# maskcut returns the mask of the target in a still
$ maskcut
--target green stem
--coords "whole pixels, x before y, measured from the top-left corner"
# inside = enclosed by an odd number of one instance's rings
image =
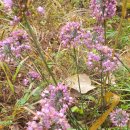
[[[45,76],[43,75],[46,75],[42,72],[41,71],[39,67],[40,66],[36,66],[38,65],[34,62],[33,61],[33,60],[27,52],[27,56],[28,55],[30,59],[33,63],[34,64],[36,69],[38,70],[42,77],[42,79],[46,81],[47,85],[49,85],[49,82]]]
[[[115,56],[118,60],[126,69],[130,74],[130,68],[127,67],[119,57],[115,55]]]
[[[101,69],[101,105],[102,103],[101,110],[102,114],[104,109],[105,104],[104,101],[105,103],[104,98],[104,93],[103,80],[103,73],[102,60],[102,53],[101,55],[101,59],[100,63]]]
[[[122,14],[120,22],[118,26],[118,31],[115,41],[114,49],[113,53],[113,57],[115,55],[115,51],[118,44],[118,39],[120,36],[122,28],[123,19],[125,18],[126,12],[127,0],[123,0],[122,3],[123,3],[122,8]]]
[[[72,111],[69,109],[68,114],[68,115],[70,118],[73,124],[75,125],[76,129],[77,130],[83,130],[85,129],[81,126],[73,115]]]
[[[85,110],[84,109],[82,96],[81,89],[80,80],[79,76],[79,72],[78,61],[75,47],[73,48],[74,54],[74,59],[76,67],[76,70],[78,81],[79,90],[81,98],[82,108],[82,109],[84,113],[84,119],[86,119],[85,114]],[[86,122],[85,124],[85,128],[87,129]]]
[[[40,69],[34,62],[34,64],[40,73],[42,77],[42,79],[46,81],[47,85],[49,85],[49,82],[46,77],[45,78],[43,71],[42,73]]]
[[[79,76],[79,72],[77,59],[76,49],[74,48],[73,47],[74,55],[74,59],[76,67],[76,72],[78,80],[78,84],[80,93],[82,96],[81,92],[81,89]]]
[[[57,83],[49,67],[48,66],[48,65],[42,52],[41,51],[40,47],[39,47],[37,39],[33,33],[32,28],[31,29],[30,25],[27,20],[25,14],[24,17],[26,24],[31,36],[32,37],[36,48],[38,52],[46,67],[48,72],[52,78],[54,82],[55,85],[57,85]]]

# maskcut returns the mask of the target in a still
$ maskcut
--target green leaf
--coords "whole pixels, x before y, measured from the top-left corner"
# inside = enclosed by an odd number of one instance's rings
[[[15,72],[15,73],[12,78],[13,82],[17,81],[16,80],[16,78],[21,68],[24,63],[29,57],[27,57],[21,61],[17,67],[16,71]]]
[[[83,109],[79,108],[76,106],[75,106],[71,108],[71,111],[76,113],[83,114]]]
[[[35,88],[33,91],[31,90],[33,86],[33,82],[32,82],[29,87],[29,88],[21,99],[18,100],[16,104],[16,105],[20,106],[18,105],[22,106],[25,105],[28,100],[29,100],[31,96],[34,96],[35,92],[36,94],[38,90],[39,92],[40,87]]]
[[[0,61],[0,66],[4,72],[6,76],[8,84],[9,85],[12,92],[14,93],[14,87],[10,79],[9,78],[8,74],[7,73],[8,71],[6,69],[7,67],[5,63],[1,62]],[[6,66],[6,67],[5,68],[5,66]]]
[[[8,126],[14,123],[10,120],[8,121],[0,121],[0,125],[4,126]]]

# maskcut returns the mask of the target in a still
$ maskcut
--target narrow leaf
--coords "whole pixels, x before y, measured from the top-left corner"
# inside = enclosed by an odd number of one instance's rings
[[[21,61],[17,67],[16,71],[15,72],[15,73],[12,78],[13,82],[17,81],[16,80],[16,78],[20,70],[24,63],[29,57],[27,57]]]
[[[14,93],[14,87],[11,81],[10,80],[6,70],[3,62],[0,62],[0,65],[6,76],[8,84],[9,85],[12,92]]]
[[[108,116],[112,110],[116,107],[120,100],[120,97],[117,95],[113,93],[109,92],[107,92],[105,96],[105,99],[107,103],[108,103],[110,107],[109,108],[106,112],[102,114],[102,116],[97,119],[93,124],[90,129],[91,130],[96,130],[101,126]]]

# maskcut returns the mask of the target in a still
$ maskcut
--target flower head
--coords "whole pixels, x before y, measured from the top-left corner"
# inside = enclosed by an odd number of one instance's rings
[[[95,66],[93,65],[98,63],[96,62],[99,62],[101,58],[100,57],[98,54],[94,54],[93,52],[89,52],[88,54],[88,58],[87,65],[91,68]]]
[[[80,43],[81,34],[82,32],[80,23],[76,22],[67,22],[65,26],[62,27],[60,34],[60,38],[61,42],[64,46],[75,45],[76,43]]]
[[[38,13],[42,15],[46,12],[45,11],[43,7],[39,6],[37,9]]]
[[[67,111],[65,110],[69,107],[65,104],[71,105],[69,104],[72,104],[73,100],[71,96],[70,98],[69,92],[68,94],[67,86],[66,86],[62,84],[58,84],[57,87],[56,87],[52,85],[50,85],[48,89],[44,91],[43,90],[42,96],[44,100],[45,97],[47,101],[48,100],[47,102],[52,106],[58,111]]]
[[[9,10],[11,10],[13,3],[13,1],[11,0],[3,0],[5,9],[8,11]]]
[[[91,0],[90,4],[90,8],[92,11],[92,16],[98,20],[99,21],[103,21],[104,19],[108,19],[113,17],[115,15],[116,11],[116,7],[117,3],[116,0],[106,0],[103,2],[102,2],[99,0]]]
[[[125,111],[121,109],[117,109],[110,114],[110,119],[111,121],[115,126],[122,127],[126,126],[129,119],[129,114]]]
[[[40,79],[40,74],[35,71],[31,71],[27,74],[33,79],[38,79],[36,80]]]
[[[29,84],[29,80],[25,78],[24,80],[23,78],[23,85],[26,86]]]
[[[17,58],[21,57],[21,54],[26,51],[30,50],[30,48],[28,36],[26,32],[22,30],[16,30],[18,31],[13,31],[9,36],[8,38],[7,38],[2,41],[0,41],[0,54],[2,57],[1,56],[0,60],[5,60],[9,58],[11,53],[12,55],[17,57]]]
[[[96,47],[98,43],[99,44],[104,43],[105,39],[104,38],[104,28],[101,26],[94,26],[92,34],[93,38],[92,39],[92,44],[93,42]]]
[[[16,16],[14,16],[12,21],[10,21],[10,25],[13,26],[19,23],[20,22],[20,18]]]
[[[56,87],[52,85],[49,86],[49,88],[45,89],[42,94],[41,93],[42,98],[40,102],[41,106],[41,110],[36,112],[36,116],[34,117],[32,122],[28,122],[28,126],[27,130],[34,130],[51,129],[49,128],[56,130],[66,130],[71,127],[70,126],[67,120],[66,115],[67,110],[70,105],[72,104],[73,100],[70,96],[67,89],[67,86],[64,85],[59,83]]]
[[[100,70],[101,68],[101,64],[102,62],[102,66],[103,72],[112,72],[116,70],[118,65],[118,61],[116,57],[114,56],[113,55],[113,50],[107,46],[105,46],[101,44],[98,44],[94,46],[95,47],[90,50],[92,51],[88,53],[88,57],[87,66],[91,68],[96,68],[96,70]]]

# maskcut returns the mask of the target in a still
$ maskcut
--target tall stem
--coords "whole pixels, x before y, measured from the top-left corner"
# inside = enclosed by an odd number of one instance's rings
[[[122,7],[122,14],[120,22],[118,28],[118,32],[115,40],[115,44],[113,53],[113,57],[115,55],[115,51],[118,44],[118,39],[120,35],[122,28],[123,19],[125,18],[126,14],[127,4],[127,0],[123,0],[122,4],[123,2]]]
[[[78,82],[79,90],[81,99],[82,107],[83,112],[85,113],[83,102],[82,95],[80,82],[79,73],[78,60],[76,51],[75,47],[73,48],[74,54],[74,59],[76,67],[76,70]],[[85,128],[87,129],[86,122],[85,124]],[[86,118],[84,113],[84,115],[84,121]]]
[[[104,94],[104,90],[103,77],[103,72],[102,61],[102,57],[103,57],[101,53],[101,56],[100,66],[101,70],[101,105],[102,103],[101,110],[103,114],[104,107],[105,107]]]
[[[118,60],[125,68],[130,74],[130,68],[127,67],[119,57],[115,55],[115,56]]]
[[[105,88],[104,87],[104,83],[105,85],[104,81],[105,82],[103,77],[106,76],[102,74],[104,74],[103,70],[104,72],[103,68],[103,64],[102,66],[103,61],[103,57],[104,59],[102,52],[101,53],[101,59],[100,63],[101,73],[101,112],[103,113],[105,109],[105,101],[104,96],[106,92]],[[102,12],[103,21],[102,25],[104,29],[104,45],[108,44],[107,43],[106,34],[106,21],[104,16],[105,12],[105,6],[104,6],[106,1],[105,0],[101,0],[101,4]]]
[[[49,67],[48,66],[48,65],[42,52],[41,51],[40,47],[39,47],[37,39],[33,33],[32,28],[31,29],[30,25],[27,20],[25,15],[24,14],[24,18],[28,29],[30,34],[33,39],[35,46],[38,52],[46,67],[48,72],[52,78],[54,82],[55,85],[57,85],[57,83]]]
[[[76,67],[76,72],[78,80],[78,84],[80,93],[82,96],[81,92],[81,89],[79,76],[79,70],[78,63],[77,59],[78,61],[76,51],[75,47],[73,48],[74,54],[74,59]]]

